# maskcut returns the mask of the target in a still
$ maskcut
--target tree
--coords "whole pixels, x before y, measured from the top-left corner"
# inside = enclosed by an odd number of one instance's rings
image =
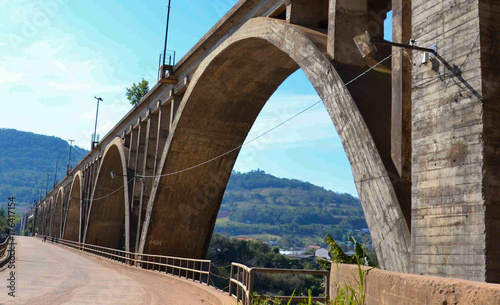
[[[126,94],[127,98],[130,102],[134,106],[138,104],[143,97],[149,92],[149,82],[143,79],[142,80],[139,84],[133,83],[133,84],[131,88],[126,88],[127,92]]]

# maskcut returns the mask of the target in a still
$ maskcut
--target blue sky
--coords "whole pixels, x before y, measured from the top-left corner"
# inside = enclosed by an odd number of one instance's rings
[[[88,149],[95,118],[95,95],[104,99],[100,106],[98,132],[103,137],[131,107],[125,97],[125,88],[144,78],[153,86],[156,81],[158,57],[163,48],[167,1],[147,0],[124,1],[110,0],[105,1],[33,0],[0,0],[0,128],[11,128],[75,140],[77,145]],[[357,195],[350,166],[339,138],[323,104],[317,106],[258,141],[243,148],[234,169],[243,172],[259,168],[277,176],[305,180],[332,190]],[[169,47],[177,52],[177,58],[181,58],[237,1],[233,0],[196,0],[186,1],[172,0]],[[285,81],[263,109],[249,136],[253,137],[283,121],[319,99],[314,89],[302,72],[298,71]]]

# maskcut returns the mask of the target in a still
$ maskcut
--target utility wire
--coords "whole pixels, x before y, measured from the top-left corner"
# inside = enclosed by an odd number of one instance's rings
[[[324,101],[320,99],[296,114],[263,133],[248,141],[222,154],[203,162],[193,166],[180,170],[173,172],[160,175],[145,176],[141,175],[137,175],[137,177],[144,178],[153,178],[169,176],[179,174],[191,170],[209,163],[221,158],[251,143],[268,134],[292,120],[322,102]],[[397,53],[401,51],[402,47],[399,50],[394,52],[380,61],[376,64],[343,85],[342,88],[346,88],[346,87],[366,74],[377,67]],[[336,91],[329,96],[333,95],[337,93]]]
[[[294,119],[323,101],[322,98],[299,112],[268,130],[248,141],[226,152],[208,160],[193,166],[180,170],[173,172],[160,175],[145,176],[143,175],[137,175],[129,180],[127,184],[134,180],[136,178],[155,178],[169,176],[179,174],[199,167],[212,162],[234,152],[247,145],[259,139],[270,133]],[[399,48],[399,50],[395,51],[360,74],[341,86],[341,89],[345,88],[349,85],[365,75],[376,68],[384,62],[402,50],[404,48]],[[87,201],[96,201],[104,199],[114,194],[126,186],[122,184],[122,186],[108,194],[98,198],[88,199],[81,199]],[[333,95],[339,93],[336,91],[327,96],[329,97]]]
[[[124,188],[125,184],[123,185],[117,189],[108,194],[101,197],[92,199],[88,199],[84,198],[83,200],[88,201],[94,201],[104,199],[114,194],[120,190]],[[134,177],[127,181],[127,185],[135,179],[135,177]]]

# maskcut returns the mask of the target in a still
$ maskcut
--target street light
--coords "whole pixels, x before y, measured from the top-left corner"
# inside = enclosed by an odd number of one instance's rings
[[[70,171],[71,158],[72,144],[75,141],[73,140],[69,139],[71,140],[67,140],[70,142],[70,146],[69,155],[67,167],[67,175],[69,175]]]
[[[95,122],[95,128],[93,136],[91,148],[93,149],[95,148],[95,144],[99,142],[97,140],[97,136],[96,132],[98,116],[99,102],[104,100],[100,97],[94,97],[97,101],[96,119]]]

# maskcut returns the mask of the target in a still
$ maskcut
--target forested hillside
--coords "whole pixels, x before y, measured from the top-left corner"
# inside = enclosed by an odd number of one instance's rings
[[[68,160],[69,148],[68,142],[57,137],[41,135],[29,132],[25,132],[12,129],[0,129],[0,206],[4,206],[8,197],[12,196],[16,197],[16,212],[20,213],[27,208],[32,205],[38,194],[42,191],[42,195],[45,195],[47,180],[47,174],[49,174],[49,190],[51,190],[53,185],[56,163],[59,160],[57,183],[66,175],[66,168]],[[80,147],[73,147],[72,152],[72,165],[77,164],[88,152]]]
[[[292,246],[301,246],[312,243],[317,244],[324,244],[323,238],[328,233],[338,240],[345,240],[349,235],[362,236],[368,236],[366,231],[367,227],[359,199],[347,194],[336,193],[303,181],[278,178],[268,174],[263,171],[257,170],[245,174],[233,172],[228,185],[218,217],[215,232],[232,236],[253,238],[268,242],[273,240],[278,245],[285,247]]]

